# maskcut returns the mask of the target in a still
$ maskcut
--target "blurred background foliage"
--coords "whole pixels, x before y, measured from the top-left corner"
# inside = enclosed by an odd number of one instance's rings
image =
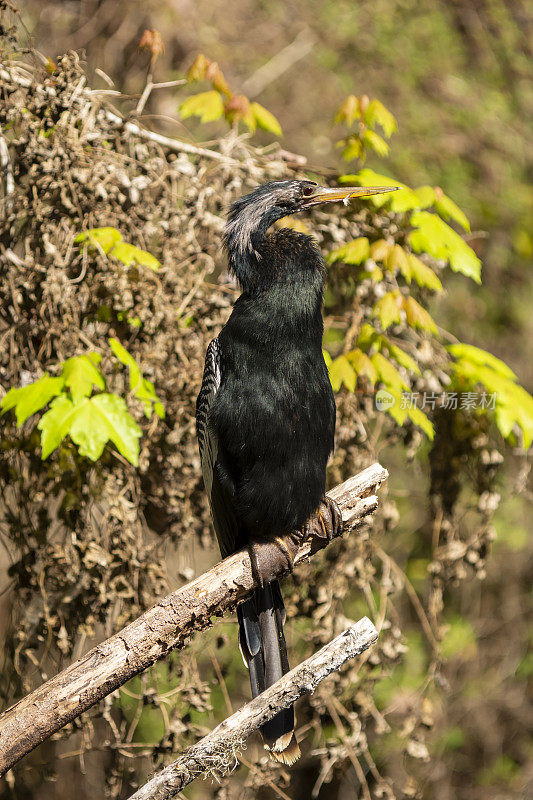
[[[338,225],[318,212],[307,227],[318,236],[331,262],[326,306],[326,346],[338,364],[339,445],[330,472],[332,484],[376,456],[392,471],[380,525],[357,545],[342,542],[334,552],[342,568],[335,573],[331,555],[287,584],[292,660],[296,662],[333,631],[332,617],[369,615],[384,627],[379,652],[314,697],[311,708],[300,711],[307,758],[289,775],[271,767],[254,742],[228,785],[197,784],[184,793],[193,800],[215,796],[347,798],[377,796],[481,799],[524,798],[532,791],[531,711],[532,653],[528,464],[519,437],[507,446],[485,416],[441,409],[430,416],[436,435],[431,445],[418,428],[429,432],[421,418],[400,429],[375,412],[370,397],[353,393],[370,369],[358,353],[394,358],[410,388],[442,390],[452,354],[459,387],[475,364],[475,354],[433,344],[432,329],[407,332],[391,301],[375,293],[383,278],[364,269],[369,255],[420,300],[442,331],[502,358],[527,389],[533,387],[533,315],[531,149],[527,146],[533,109],[529,37],[531,18],[524,2],[493,0],[377,0],[373,2],[244,0],[229,4],[202,0],[55,2],[24,1],[21,15],[37,49],[53,61],[67,49],[84,50],[90,86],[107,87],[106,74],[132,102],[116,99],[122,109],[135,109],[147,80],[189,82],[152,91],[142,109],[142,124],[180,139],[217,145],[228,130],[253,133],[259,159],[273,153],[280,126],[284,163],[323,179],[350,172],[373,184],[380,175],[435,192],[430,203],[455,226],[482,262],[482,285],[445,270],[438,258],[406,286],[406,266],[393,244],[406,228],[390,210],[368,204],[356,215],[345,213]],[[102,713],[72,732],[76,745],[61,740],[18,771],[1,796],[69,798],[75,780],[80,798],[106,790],[110,797],[123,797],[149,766],[205,732],[248,696],[232,624],[223,621],[177,656],[127,685]],[[113,581],[106,590],[117,595],[111,623],[98,586],[107,559],[92,542],[79,547],[97,619],[57,624],[57,660],[84,646],[100,622],[107,633],[163,588],[159,545],[129,543],[127,552],[119,552],[131,509],[121,504],[111,512]],[[148,369],[173,425],[176,388],[165,392],[161,364],[149,371],[155,348],[146,309],[135,299],[121,310],[111,298],[98,311],[106,348],[112,332],[134,342],[135,362]],[[195,486],[180,519],[173,519],[174,549],[166,548],[164,561],[174,584],[176,573],[189,577],[216,559],[216,551],[187,514],[199,512],[201,487]],[[217,283],[213,302],[205,285],[200,300],[179,323],[179,343],[194,366],[204,341],[187,344],[190,329],[208,338],[227,312],[228,302]],[[141,492],[152,493],[146,515],[151,531],[165,531],[164,514],[154,501],[153,477],[109,479],[110,454],[101,469],[107,482],[97,501],[103,506],[117,492],[136,503]],[[76,454],[66,446],[54,463],[56,485],[65,466],[80,483],[60,512],[69,527],[85,490]],[[136,415],[159,463],[185,434],[167,440]],[[180,456],[167,467],[167,482],[182,473],[188,487],[195,462],[181,443]],[[114,225],[135,245],[135,226],[126,234],[124,216],[114,210],[112,218],[90,219],[91,227]],[[164,264],[173,261],[155,235],[138,250]],[[235,186],[202,206],[219,215],[240,189]],[[3,596],[5,634],[20,611],[9,592]],[[42,467],[27,454],[39,444],[30,430],[24,444],[30,477]],[[146,565],[155,552],[152,574],[131,593],[138,565]],[[18,658],[40,611],[18,628]],[[357,117],[373,102],[377,118],[362,132]],[[39,575],[27,541],[22,562],[26,575]],[[192,287],[185,279],[173,286],[175,307]],[[399,362],[391,348],[404,342],[414,362]],[[216,261],[216,226],[201,245]],[[16,696],[20,675],[8,677],[5,697]],[[106,723],[121,727],[111,748]],[[150,457],[148,444],[141,452],[141,475]],[[146,41],[139,51],[144,30],[162,32]],[[392,326],[393,342],[375,341]],[[54,354],[58,364],[79,352]],[[130,289],[115,287],[124,304]],[[375,253],[384,239],[390,250]],[[109,360],[101,371],[115,373]],[[103,275],[111,292],[114,278]]]

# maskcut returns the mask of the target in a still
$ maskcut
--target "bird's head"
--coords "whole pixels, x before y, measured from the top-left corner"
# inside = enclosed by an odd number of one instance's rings
[[[398,187],[339,187],[333,188],[323,187],[312,181],[306,180],[284,180],[266,183],[240,198],[232,204],[226,225],[224,241],[230,260],[230,267],[238,276],[247,258],[254,257],[260,259],[260,244],[270,226],[278,220],[286,216],[305,211],[319,204],[341,201],[347,202],[351,198],[368,196],[388,192],[395,191]]]

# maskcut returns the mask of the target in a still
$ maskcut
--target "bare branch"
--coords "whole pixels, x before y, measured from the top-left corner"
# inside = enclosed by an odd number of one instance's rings
[[[332,672],[339,669],[345,662],[369,648],[378,639],[378,632],[369,619],[364,617],[284,676],[273,685],[224,721],[198,743],[186,749],[178,759],[162,770],[132,796],[129,800],[170,800],[197,777],[204,773],[218,774],[226,772],[236,765],[236,753],[250,735],[280,710],[289,706],[304,694],[313,692],[319,683]]]
[[[12,203],[11,195],[15,192],[15,186],[13,174],[13,170],[8,147],[1,128],[0,126],[0,166],[1,170],[5,176],[5,186],[6,208],[9,209]]]
[[[44,684],[5,712],[0,718],[0,776],[38,745],[106,696],[173,650],[182,648],[193,633],[209,627],[212,617],[233,609],[255,586],[248,551],[242,550],[217,564],[204,574],[167,596],[117,634],[95,647],[79,660]],[[342,512],[345,532],[358,524],[377,509],[378,501],[375,493],[388,474],[377,462],[331,491],[329,495],[336,500]],[[303,543],[295,556],[295,565],[304,560],[326,544],[324,538]]]
[[[198,146],[157,133],[141,127],[137,123],[124,120],[118,115],[105,108],[104,112],[108,121],[117,126],[121,126],[127,131],[142,138],[159,144],[171,150],[196,155],[230,164],[234,164],[238,163],[236,160],[214,150]]]
[[[316,38],[308,27],[300,32],[292,42],[272,57],[267,63],[262,66],[250,77],[244,83],[242,87],[243,92],[252,97],[256,97],[270,84],[275,81],[291,68],[294,64],[305,57],[313,48],[316,43]]]

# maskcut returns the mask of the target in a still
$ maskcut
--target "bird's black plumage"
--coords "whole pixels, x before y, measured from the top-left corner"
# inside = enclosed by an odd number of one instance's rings
[[[208,348],[202,388],[198,399],[197,424],[203,471],[214,524],[223,557],[254,541],[281,538],[304,526],[324,498],[327,461],[334,444],[335,402],[322,352],[323,321],[321,312],[325,273],[324,260],[311,237],[290,229],[268,230],[277,219],[315,204],[327,192],[309,181],[281,181],[267,184],[236,201],[231,208],[224,236],[230,266],[243,289],[226,324]],[[282,627],[285,612],[276,580],[260,589],[239,608],[241,650],[248,662],[254,696],[289,669]],[[294,716],[292,710],[278,714],[262,731],[266,742],[279,760],[293,761],[299,753],[293,734]]]

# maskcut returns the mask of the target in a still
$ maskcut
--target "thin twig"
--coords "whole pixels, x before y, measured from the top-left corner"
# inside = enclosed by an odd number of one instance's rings
[[[176,87],[187,83],[186,79],[177,80],[155,83],[152,80],[152,73],[148,74],[146,84],[138,102],[136,109],[137,116],[140,116],[147,102],[152,91],[164,88]]]
[[[384,563],[388,562],[393,570],[400,579],[407,594],[418,616],[427,638],[433,650],[435,656],[439,656],[440,647],[429,620],[414,588],[405,573],[392,557],[386,553],[379,546],[374,545],[375,552]]]
[[[12,200],[11,196],[15,190],[15,186],[13,174],[13,169],[8,147],[1,128],[0,126],[0,166],[5,175],[5,185],[6,207],[9,211],[12,206]]]
[[[129,800],[169,800],[201,774],[206,773],[215,775],[229,771],[236,766],[236,754],[250,735],[271,718],[282,708],[287,708],[304,694],[313,692],[321,681],[347,661],[363,652],[377,640],[378,634],[372,623],[365,617],[338,636],[309,658],[289,672],[278,681],[219,725],[198,743],[186,749],[180,758],[162,770],[132,796]]]

